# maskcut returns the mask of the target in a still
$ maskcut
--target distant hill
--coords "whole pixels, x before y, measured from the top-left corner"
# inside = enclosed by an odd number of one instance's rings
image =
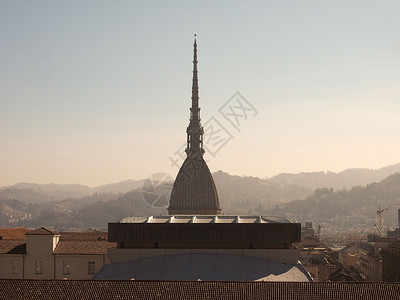
[[[331,187],[335,189],[350,188],[357,185],[364,186],[373,182],[378,182],[390,175],[400,171],[400,163],[375,170],[371,169],[348,169],[340,173],[328,172],[316,172],[292,174],[285,173],[274,176],[270,178],[262,179],[255,177],[242,177],[228,174],[221,171],[214,173],[214,177],[220,198],[229,203],[236,197],[247,203],[244,199],[252,199],[248,201],[251,201],[260,203],[266,200],[284,202],[296,199],[303,199],[312,194],[315,189],[327,187]],[[58,201],[72,198],[77,199],[87,197],[96,193],[112,193],[116,194],[129,192],[143,186],[145,179],[140,180],[127,180],[115,183],[107,184],[92,188],[84,185],[74,184],[48,184],[20,183],[10,186],[4,187],[0,187],[0,199],[15,199],[24,202],[29,202],[33,203]]]
[[[98,193],[112,193],[116,194],[123,193],[136,189],[143,185],[144,180],[126,180],[120,182],[108,184],[92,188],[84,185],[74,184],[44,184],[24,183],[20,183],[10,186],[0,188],[0,199],[16,199],[23,202],[37,203],[58,201],[72,198],[77,199],[89,196]]]
[[[400,207],[400,173],[393,174],[400,166],[398,164],[377,170],[359,169],[350,169],[339,173],[325,172],[290,174],[281,174],[271,178],[264,179],[231,175],[221,171],[214,173],[214,178],[217,188],[223,214],[248,215],[282,215],[301,222],[309,221],[346,226],[356,222],[365,222],[373,224],[378,204],[394,210]],[[28,227],[47,226],[53,228],[57,226],[66,230],[82,230],[92,227],[105,228],[108,222],[115,221],[126,216],[158,215],[167,213],[166,207],[159,208],[148,205],[149,199],[145,200],[141,190],[144,180],[128,180],[92,188],[81,185],[65,185],[49,184],[45,185],[22,183],[13,186],[0,188],[0,227]],[[396,224],[396,213],[386,213],[385,224]],[[393,175],[377,180],[389,173]],[[349,188],[342,188],[351,184],[355,184]]]
[[[384,217],[384,224],[393,227],[397,225],[397,210],[400,206],[400,173],[396,173],[377,183],[372,183],[364,187],[356,186],[348,190],[344,189],[336,191],[331,188],[323,188],[315,190],[311,195],[302,200],[296,200],[285,202],[273,201],[274,197],[279,197],[283,191],[270,186],[263,180],[258,178],[233,176],[222,172],[217,172],[215,177],[218,185],[222,214],[232,214],[236,215],[247,214],[272,215],[287,216],[290,220],[299,222],[312,221],[316,224],[323,224],[324,229],[332,225],[342,228],[359,224],[370,224],[372,228],[375,224],[376,210],[380,204],[382,208],[389,208]],[[0,227],[32,227],[47,226],[53,228],[57,227],[66,230],[83,230],[93,226],[105,230],[108,222],[116,221],[126,216],[142,216],[167,214],[166,207],[160,208],[150,206],[144,199],[141,190],[137,189],[126,193],[117,195],[112,193],[95,194],[79,199],[69,199],[54,202],[50,204],[42,203],[35,204],[22,202],[17,200],[0,200]]]
[[[115,222],[127,215],[135,215],[145,213],[150,214],[145,204],[141,200],[139,192],[133,191],[107,201],[103,200],[93,201],[88,201],[88,203],[77,209],[71,210],[66,210],[44,209],[39,215],[28,222],[27,223],[29,227],[37,227],[46,225],[53,227],[57,227],[66,230],[77,230],[77,231],[93,227],[100,228],[106,231],[108,222]]]
[[[25,202],[37,203],[44,202],[51,202],[61,200],[68,198],[80,198],[85,196],[90,195],[90,188],[82,185],[70,185],[48,184],[20,183],[12,186],[0,188],[0,199],[16,199]]]
[[[345,170],[339,173],[329,172],[313,172],[293,174],[285,173],[280,174],[267,179],[271,183],[280,186],[284,186],[290,184],[300,185],[314,190],[318,188],[331,187],[335,189],[350,188],[354,186],[365,186],[373,182],[378,182],[390,175],[400,172],[400,163],[378,169],[372,169],[354,168]]]
[[[378,183],[374,182],[364,187],[359,186],[355,186],[348,190],[346,189],[335,191],[331,188],[325,188],[317,189],[311,196],[304,200],[295,200],[288,203],[281,204],[273,209],[266,212],[267,214],[278,215],[291,215],[293,220],[300,222],[312,221],[322,223],[334,223],[341,227],[348,226],[353,226],[357,224],[368,224],[369,221],[372,226],[375,224],[376,212],[380,204],[382,208],[390,209],[384,214],[385,224],[393,227],[397,226],[397,211],[400,207],[400,173],[394,173]]]
[[[268,180],[262,179],[255,177],[244,177],[232,175],[218,170],[213,176],[216,185],[221,206],[224,214],[233,213],[238,213],[242,214],[255,213],[248,210],[261,204],[265,207],[273,206],[277,202],[285,202],[296,199],[304,199],[313,193],[313,189],[296,184],[291,184],[279,185],[272,183]]]
[[[16,227],[20,226],[30,228],[34,228],[44,226],[62,231],[65,230],[80,231],[95,227],[106,231],[108,222],[115,222],[126,216],[141,216],[167,214],[166,208],[155,208],[147,204],[144,200],[140,190],[134,190],[123,194],[116,195],[111,193],[98,194],[94,194],[81,199],[70,199],[54,202],[50,204],[42,203],[35,204],[22,202],[17,200],[0,200],[0,227]]]
[[[83,193],[88,192],[91,188],[87,186],[76,184],[56,184],[52,183],[48,184],[23,183],[22,183],[19,183],[12,186],[6,188],[24,189],[39,190],[45,192],[52,192],[61,191],[70,192]],[[5,187],[1,187],[0,189],[2,189]]]
[[[91,187],[91,192],[104,193],[126,193],[135,189],[139,188],[143,186],[145,180],[143,179],[141,180],[127,180],[115,183],[109,184],[104,185],[92,188]]]

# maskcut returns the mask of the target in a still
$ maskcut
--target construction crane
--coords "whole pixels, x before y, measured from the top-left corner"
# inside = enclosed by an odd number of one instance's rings
[[[382,212],[387,211],[385,210],[389,210],[387,209],[389,208],[381,209],[380,204],[379,207],[377,211],[378,221],[378,225],[375,225],[378,230],[379,233],[382,238],[383,236],[383,231],[382,233],[383,228],[382,219]]]
[[[375,225],[375,226],[379,233],[380,237],[383,237],[383,233],[382,232],[376,224]]]

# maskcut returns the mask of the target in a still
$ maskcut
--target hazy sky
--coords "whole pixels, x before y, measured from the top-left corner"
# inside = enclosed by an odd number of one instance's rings
[[[220,149],[210,140],[208,146],[215,155],[206,152],[205,157],[212,171],[222,170],[232,174],[265,177],[284,172],[317,171],[339,171],[354,167],[377,168],[400,162],[400,1],[211,1],[53,1],[0,1],[0,186],[24,182],[49,183],[79,183],[93,186],[128,179],[142,179],[156,172],[165,172],[175,177],[178,169],[170,164],[185,141],[189,115],[191,88],[193,34],[197,32],[198,44],[200,102],[203,125],[210,120],[223,126],[226,144]],[[253,108],[236,128],[218,110],[222,107],[235,109],[237,98],[227,101],[238,91]]]

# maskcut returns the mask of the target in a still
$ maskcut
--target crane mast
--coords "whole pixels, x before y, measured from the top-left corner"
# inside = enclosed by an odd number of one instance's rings
[[[387,209],[389,208],[381,209],[380,204],[379,207],[377,211],[378,223],[378,225],[376,227],[381,237],[383,237],[383,227],[382,216],[382,212],[387,211],[385,210],[389,210]]]

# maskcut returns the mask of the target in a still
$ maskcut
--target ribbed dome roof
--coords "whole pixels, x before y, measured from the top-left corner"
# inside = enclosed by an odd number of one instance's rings
[[[219,214],[221,209],[219,204],[218,195],[212,175],[202,155],[188,156],[181,167],[175,180],[171,195],[169,209],[168,207],[169,214]]]

